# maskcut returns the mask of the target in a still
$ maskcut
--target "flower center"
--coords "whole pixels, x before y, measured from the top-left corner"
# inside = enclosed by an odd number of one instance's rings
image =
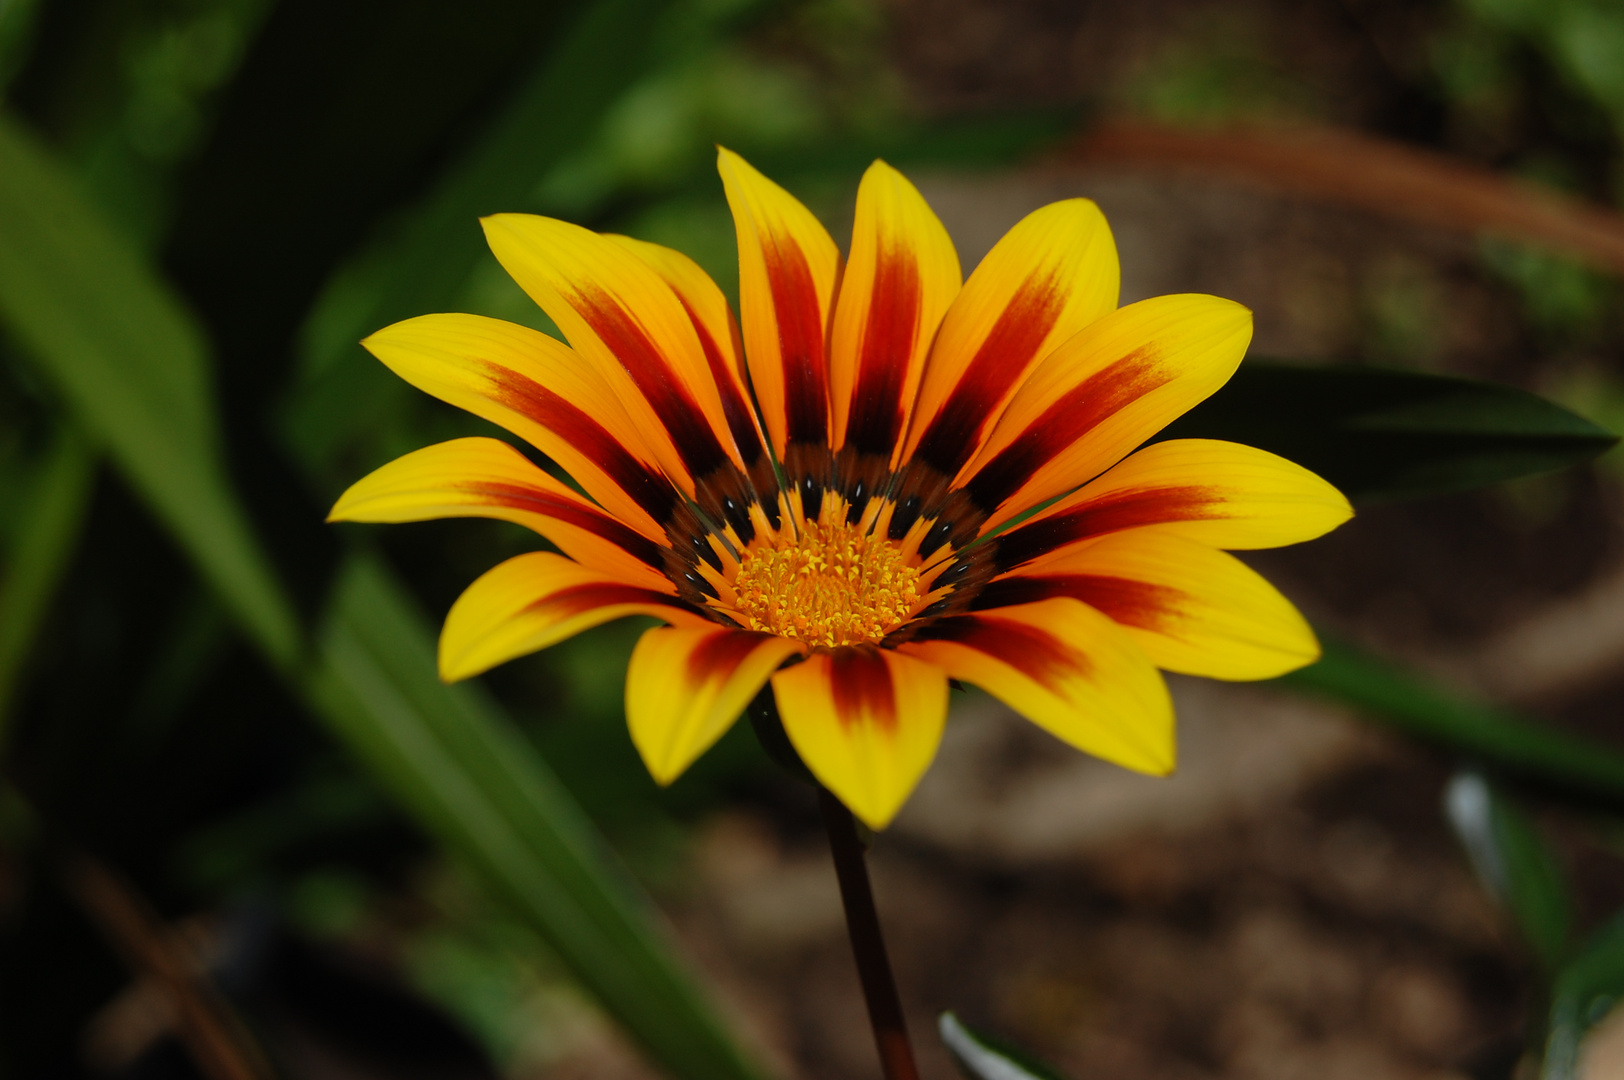
[[[868,535],[851,525],[806,523],[800,537],[783,536],[773,544],[746,551],[734,582],[739,611],[745,616],[746,627],[827,647],[878,641],[912,614],[919,598],[917,568],[910,567],[895,543]]]

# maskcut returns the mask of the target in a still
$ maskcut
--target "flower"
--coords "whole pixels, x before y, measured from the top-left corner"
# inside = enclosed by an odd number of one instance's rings
[[[769,681],[788,737],[815,776],[871,827],[887,825],[925,771],[943,734],[950,678],[978,685],[1069,744],[1132,769],[1163,775],[1174,767],[1173,707],[1158,668],[1225,679],[1270,678],[1315,660],[1319,648],[1306,622],[1275,589],[1225,550],[1272,547],[1317,537],[1351,516],[1346,499],[1323,479],[1275,455],[1237,444],[1191,438],[1141,444],[1229,379],[1251,340],[1251,312],[1237,303],[1205,295],[1164,296],[1118,308],[1119,271],[1113,239],[1096,204],[1076,198],[1038,209],[1011,229],[964,282],[951,240],[916,188],[878,160],[860,182],[849,262],[807,208],[726,149],[718,163],[739,236],[742,334],[721,291],[693,261],[671,249],[538,216],[502,213],[482,220],[495,257],[556,324],[569,343],[504,321],[463,314],[422,315],[376,332],[363,345],[412,385],[508,429],[563,468],[585,497],[495,438],[462,438],[412,452],[365,477],[341,496],[329,520],[394,522],[456,516],[496,517],[529,526],[560,550],[515,556],[475,580],[449,610],[438,650],[442,678],[460,680],[609,620],[640,613],[665,622],[642,635],[627,669],[626,708],[632,737],[654,779],[668,784],[719,737]]]

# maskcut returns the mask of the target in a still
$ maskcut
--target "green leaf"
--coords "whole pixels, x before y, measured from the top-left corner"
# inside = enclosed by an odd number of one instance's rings
[[[345,578],[320,643],[317,667],[305,667],[298,624],[224,475],[208,389],[205,347],[186,309],[76,192],[72,178],[11,123],[0,121],[0,317],[175,537],[253,641],[327,722],[369,762],[426,826],[484,874],[550,942],[660,1065],[679,1077],[738,1080],[757,1076],[654,931],[651,917],[568,796],[542,768],[534,753],[471,691],[438,684],[428,632],[383,578],[357,571]]]
[[[1317,472],[1355,500],[1367,501],[1462,491],[1577,464],[1605,452],[1619,441],[1616,435],[1542,398],[1513,388],[1436,375],[1361,367],[1301,367],[1248,359],[1225,387],[1164,430],[1159,438],[1212,438],[1236,441],[1274,452]]]
[[[1557,731],[1510,711],[1472,699],[1402,667],[1321,635],[1323,654],[1321,661],[1279,679],[1280,684],[1351,704],[1385,725],[1493,768],[1498,776],[1532,785],[1556,796],[1624,809],[1624,755],[1593,742]]]
[[[1453,776],[1444,796],[1447,815],[1468,854],[1480,881],[1511,913],[1523,935],[1548,971],[1555,971],[1567,953],[1572,926],[1571,902],[1566,876],[1534,826],[1512,802],[1477,773],[1468,771]]]
[[[223,471],[207,369],[205,343],[181,303],[79,192],[77,182],[10,118],[0,116],[0,318],[74,413],[169,528],[259,647],[278,665],[288,670],[298,658],[299,632],[293,608],[279,586]]]
[[[760,1075],[730,1040],[725,1029],[652,926],[654,916],[627,875],[605,870],[617,865],[566,792],[490,700],[468,685],[448,687],[436,679],[433,637],[399,588],[375,565],[358,558],[343,573],[320,644],[322,669],[313,687],[313,702],[371,768],[446,846],[468,860],[490,885],[538,929],[574,973],[620,1019],[656,1060],[675,1075],[700,1080],[742,1080]]]
[[[1580,1050],[1584,1036],[1593,1027],[1602,1022],[1624,997],[1624,915],[1617,915],[1590,938],[1560,972],[1555,982],[1547,1025],[1546,1042],[1541,1080],[1579,1080]]]
[[[21,669],[40,623],[72,555],[91,498],[95,468],[95,454],[82,434],[69,424],[60,424],[55,442],[38,468],[25,502],[15,508],[21,528],[0,577],[0,739],[4,734],[9,709]]]
[[[1026,1056],[1002,1041],[967,1027],[951,1012],[944,1012],[939,1016],[938,1027],[939,1035],[966,1080],[1066,1080],[1051,1068]]]

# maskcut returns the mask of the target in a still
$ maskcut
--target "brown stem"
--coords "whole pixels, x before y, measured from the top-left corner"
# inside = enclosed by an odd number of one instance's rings
[[[847,926],[885,1080],[918,1080],[918,1072],[879,924],[863,850],[854,819],[844,805],[825,789],[819,788],[819,797],[844,905]]]

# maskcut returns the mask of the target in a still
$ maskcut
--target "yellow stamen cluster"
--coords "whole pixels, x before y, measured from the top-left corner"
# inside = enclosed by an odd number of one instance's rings
[[[734,583],[738,607],[747,628],[797,639],[818,646],[835,646],[877,641],[908,618],[918,603],[918,570],[910,566],[896,544],[843,523],[831,524],[807,523],[798,538],[787,534],[771,544],[753,548],[744,555]]]

